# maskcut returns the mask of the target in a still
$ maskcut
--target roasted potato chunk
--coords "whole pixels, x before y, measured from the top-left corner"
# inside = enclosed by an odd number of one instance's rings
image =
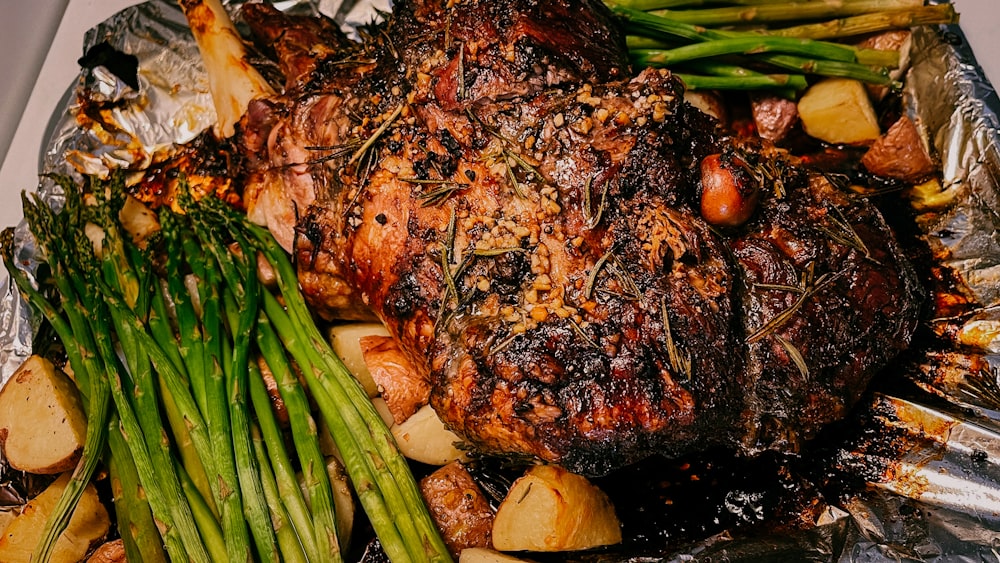
[[[87,560],[87,563],[127,563],[126,555],[124,545],[122,539],[111,541],[103,544],[95,550]]]
[[[330,330],[330,339],[333,350],[340,358],[348,369],[362,385],[369,397],[375,397],[378,393],[377,385],[372,378],[364,359],[360,344],[360,340],[365,337],[375,335],[389,337],[388,331],[381,323],[348,323],[335,326]]]
[[[937,166],[931,157],[914,122],[905,115],[890,127],[888,131],[875,142],[862,158],[861,162],[867,170],[879,176],[896,179],[911,183],[915,183],[935,173]]]
[[[605,493],[581,476],[569,472],[558,466],[544,465],[531,468],[515,482],[497,511],[493,528],[493,543],[495,548],[502,551],[566,551],[587,549],[622,542],[621,528],[613,506]]]
[[[37,355],[31,357],[22,364],[0,391],[0,437],[6,457],[11,466],[22,471],[39,474],[53,474],[73,469],[82,453],[87,427],[87,423],[79,393],[71,379],[45,359]]]
[[[453,462],[440,468],[420,481],[420,489],[431,513],[452,555],[458,555],[468,548],[477,547],[490,547],[494,514],[487,499],[465,467],[460,462]]]
[[[461,438],[446,428],[444,424],[430,405],[425,405],[403,423],[391,425],[390,430],[404,456],[413,460],[431,465],[443,465],[453,461],[465,458],[465,451],[458,446],[461,442]]]
[[[28,563],[44,532],[45,524],[70,480],[71,473],[67,472],[62,475],[41,493],[24,506],[21,513],[6,527],[0,540],[0,561],[7,563]],[[93,545],[105,538],[110,528],[110,519],[107,510],[99,498],[96,488],[92,484],[88,484],[66,528],[55,545],[50,563],[76,563],[83,560]]]
[[[377,335],[369,335],[360,338],[359,343],[366,366],[382,397],[385,401],[396,423],[402,423],[428,402],[431,389],[429,381],[420,374],[392,337]]]
[[[516,563],[528,561],[507,554],[501,553],[491,549],[483,548],[469,548],[462,551],[459,557],[459,563]]]
[[[837,78],[829,78],[816,83],[808,89],[798,102],[798,112],[805,132],[815,138],[833,144],[865,145],[875,140],[881,133],[877,118],[867,92],[862,83],[856,80]]]
[[[762,138],[774,142],[778,142],[784,139],[792,130],[799,121],[798,107],[794,101],[770,94],[758,94],[751,96],[751,111],[758,135]]]

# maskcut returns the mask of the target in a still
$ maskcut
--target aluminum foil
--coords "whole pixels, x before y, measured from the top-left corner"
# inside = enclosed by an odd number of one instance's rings
[[[1000,216],[1000,100],[975,63],[958,26],[916,30],[904,95],[907,113],[914,117],[942,164],[941,182],[914,199],[920,233],[941,265],[955,276],[961,291],[975,303],[954,316],[928,320],[942,337],[932,349],[916,350],[887,375],[912,382],[915,392],[879,392],[861,410],[859,435],[891,436],[891,448],[861,439],[843,444],[831,464],[841,475],[862,477],[869,485],[866,493],[825,509],[814,527],[801,532],[750,538],[723,533],[672,552],[632,560],[703,561],[1000,561]],[[215,117],[203,67],[183,16],[173,0],[153,0],[118,13],[86,34],[81,54],[103,42],[138,58],[138,91],[102,66],[83,71],[66,96],[67,106],[55,115],[39,167],[40,172],[105,174],[109,168],[141,169],[213,124]],[[10,286],[0,296],[0,385],[31,352],[37,322]],[[276,3],[282,9],[323,13],[337,19],[348,33],[388,9],[388,0],[294,0]],[[38,263],[31,237],[23,223],[17,227],[18,265],[30,273]],[[43,179],[38,192],[53,205],[61,204],[57,186]],[[90,103],[81,106],[73,92],[86,87]]]

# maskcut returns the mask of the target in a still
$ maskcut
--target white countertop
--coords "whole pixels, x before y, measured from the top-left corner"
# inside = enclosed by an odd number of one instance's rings
[[[4,16],[0,21],[0,73],[5,91],[0,96],[0,190],[0,228],[18,223],[21,216],[19,195],[22,190],[35,188],[38,160],[44,129],[63,94],[78,74],[77,60],[82,54],[82,40],[84,32],[119,10],[142,0],[0,0]],[[962,17],[961,24],[980,62],[993,84],[1000,84],[1000,15],[997,11],[998,0],[953,0]]]

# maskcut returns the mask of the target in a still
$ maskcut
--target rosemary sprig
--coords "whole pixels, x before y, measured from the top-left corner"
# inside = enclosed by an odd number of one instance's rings
[[[593,207],[592,184],[594,177],[592,174],[587,180],[584,189],[584,216],[586,223],[586,228],[591,229],[595,228],[600,222],[606,207],[607,196],[609,187],[607,182],[602,183],[600,201],[596,210]]]
[[[634,278],[623,265],[616,255],[613,255],[608,269],[615,277],[618,281],[622,289],[622,294],[626,299],[633,300],[639,300],[641,296],[641,292]]]
[[[598,276],[613,254],[614,250],[612,248],[599,258],[592,269],[587,279],[584,290],[584,297],[589,300],[592,297],[596,282]]]
[[[405,103],[400,103],[371,136],[363,142],[361,146],[352,156],[347,164],[353,164],[357,162],[373,147],[375,142],[384,134],[400,115],[405,107]]]
[[[600,347],[597,342],[593,340],[573,318],[566,318],[572,328],[576,333],[584,342],[588,346],[595,349],[600,350]]]
[[[840,271],[834,274],[825,273],[818,278],[814,278],[814,263],[810,262],[802,276],[799,290],[800,294],[793,304],[782,311],[748,337],[745,341],[749,344],[757,342],[787,322],[811,296],[817,293],[836,280],[844,272]]]
[[[521,199],[526,199],[525,193],[522,189],[519,181],[516,175],[514,168],[511,164],[510,151],[503,149],[503,161],[508,179],[509,179],[517,197]]]
[[[421,193],[416,198],[422,202],[421,205],[426,207],[433,206],[438,206],[448,199],[452,194],[460,190],[467,188],[470,184],[458,182],[453,180],[431,179],[423,179],[407,177],[399,177],[400,180],[408,183],[428,185],[436,185],[437,187],[429,191]]]
[[[362,144],[361,139],[352,139],[342,144],[329,146],[321,145],[314,145],[306,146],[305,149],[309,151],[316,152],[330,151],[328,154],[311,159],[307,163],[315,165],[342,158],[353,153],[358,146]],[[286,167],[296,166],[299,163],[288,163]]]
[[[525,249],[518,247],[496,247],[498,248],[482,249],[476,249],[472,252],[474,256],[483,257],[494,257],[514,252],[526,252]]]
[[[865,256],[865,258],[871,260],[871,256],[870,251],[857,232],[843,214],[839,207],[833,206],[828,209],[833,212],[827,214],[827,219],[833,224],[836,229],[832,229],[824,225],[820,225],[816,228],[837,242],[845,246],[852,248]]]
[[[786,351],[791,359],[798,369],[803,378],[808,379],[810,372],[807,364],[801,353],[795,345],[783,337],[777,334],[773,335]]]
[[[669,317],[667,303],[667,298],[665,295],[661,300],[661,312],[666,340],[666,345],[671,368],[676,373],[684,373],[689,381],[692,379],[692,361],[690,352],[685,352],[682,356],[673,338]]]

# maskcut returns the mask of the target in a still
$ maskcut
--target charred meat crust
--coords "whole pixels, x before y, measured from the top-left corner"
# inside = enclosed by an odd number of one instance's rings
[[[268,178],[294,169],[311,179],[314,200],[295,208],[294,239],[301,284],[319,314],[329,317],[376,314],[432,383],[431,404],[451,428],[489,453],[536,456],[584,474],[600,474],[654,452],[674,453],[720,445],[753,452],[768,448],[792,449],[850,408],[875,372],[908,343],[914,328],[920,288],[886,225],[870,203],[848,197],[765,148],[741,144],[721,134],[711,120],[682,101],[681,85],[668,72],[647,70],[630,79],[622,36],[602,3],[543,0],[465,1],[446,8],[433,1],[399,1],[387,23],[365,30],[364,44],[315,56],[268,112],[251,112],[243,125],[255,177]],[[700,217],[698,164],[708,155],[738,152],[762,188],[760,207],[748,224],[724,232],[711,227]],[[260,18],[255,30],[267,39],[282,19]],[[323,111],[308,111],[322,95],[338,98]],[[309,156],[292,167],[288,159],[298,149]]]

